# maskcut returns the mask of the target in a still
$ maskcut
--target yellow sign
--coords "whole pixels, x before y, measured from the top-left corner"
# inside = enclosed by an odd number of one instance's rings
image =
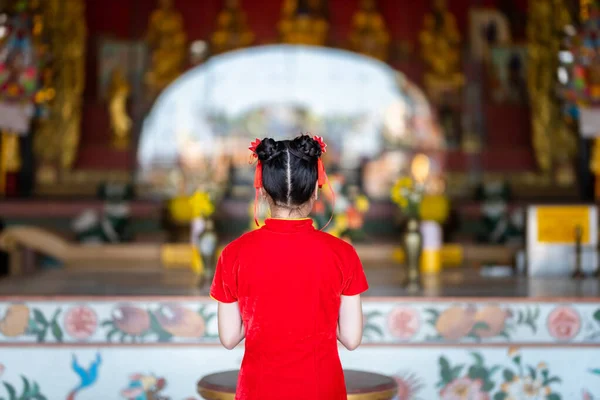
[[[537,208],[537,235],[539,243],[575,243],[577,226],[581,228],[581,244],[587,244],[590,240],[590,229],[591,211],[588,206],[546,206]]]

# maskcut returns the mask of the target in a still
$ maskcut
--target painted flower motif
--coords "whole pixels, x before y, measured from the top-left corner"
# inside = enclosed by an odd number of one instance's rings
[[[569,340],[575,337],[579,332],[581,325],[581,319],[577,311],[570,307],[564,305],[553,310],[548,317],[547,324],[549,333],[555,338],[559,340]]]
[[[508,353],[509,357],[514,358],[520,355],[520,348],[516,346],[511,346],[508,351]]]
[[[397,384],[397,394],[394,400],[409,400],[417,398],[419,393],[424,386],[422,380],[414,374],[410,373],[404,373],[404,374],[393,376]]]
[[[586,390],[584,390],[582,396],[582,400],[594,400],[593,395],[592,397],[591,393]]]
[[[89,307],[81,305],[73,307],[66,312],[64,319],[64,324],[66,333],[73,338],[79,340],[85,340],[94,334],[98,326],[98,321],[96,313]]]
[[[406,307],[398,307],[393,309],[388,316],[388,326],[390,334],[395,337],[403,340],[407,340],[413,337],[418,332],[420,325],[418,314],[414,309]]]
[[[522,378],[516,376],[511,382],[505,382],[501,387],[502,392],[506,395],[505,400],[545,400],[548,395],[551,394],[551,390],[548,386],[544,386],[543,382],[540,378],[534,379],[530,376]]]
[[[489,400],[489,394],[482,390],[483,383],[480,379],[473,380],[467,377],[465,377],[456,379],[451,382],[440,391],[440,400]]]

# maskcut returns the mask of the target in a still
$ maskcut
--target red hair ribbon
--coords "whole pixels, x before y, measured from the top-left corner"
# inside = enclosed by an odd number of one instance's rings
[[[327,184],[331,192],[333,201],[332,210],[336,210],[335,209],[335,194],[332,186],[329,182],[325,169],[324,164],[321,157],[319,157],[317,166],[318,168],[318,187],[322,188],[323,185]],[[318,136],[314,136],[313,139],[320,145],[322,153],[323,154],[327,152],[327,145],[324,141],[322,137]],[[320,229],[323,230],[331,223],[334,214],[332,213],[335,211],[332,211],[330,218],[326,224]]]
[[[259,196],[260,189],[262,188],[262,164],[260,160],[258,160],[256,167],[254,181],[255,194],[254,211],[254,219],[256,226],[259,226],[257,215],[258,210]],[[252,153],[252,157],[258,159],[258,154],[257,156],[256,149],[261,142],[261,140],[257,138],[255,141],[251,142],[249,149]]]

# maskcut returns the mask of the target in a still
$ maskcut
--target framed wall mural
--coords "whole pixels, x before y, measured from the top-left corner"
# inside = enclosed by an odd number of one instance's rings
[[[527,49],[525,45],[517,46],[496,46],[491,49],[491,55],[489,67],[492,100],[498,103],[522,104],[527,102],[528,97],[526,81],[527,77]]]

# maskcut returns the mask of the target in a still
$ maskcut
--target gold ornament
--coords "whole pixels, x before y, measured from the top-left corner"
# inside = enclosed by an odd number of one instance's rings
[[[158,8],[152,13],[150,17],[147,35],[147,42],[151,52],[151,65],[149,70],[146,75],[146,83],[150,92],[150,96],[154,97],[178,77],[183,71],[186,54],[186,36],[183,26],[183,20],[181,14],[174,8],[172,0],[158,0]]]
[[[109,94],[109,110],[112,135],[112,142],[114,147],[121,150],[127,149],[130,143],[131,129],[132,123],[131,119],[127,113],[127,99],[130,93],[130,87],[121,69],[117,68],[112,71]]]
[[[246,47],[252,44],[255,38],[253,33],[249,28],[246,20],[246,16],[239,3],[239,0],[227,0],[224,8],[219,14],[217,24],[217,29],[213,34],[211,38],[212,52],[217,54],[237,49]]]
[[[384,61],[388,59],[389,34],[386,28],[385,23],[380,13],[377,9],[377,5],[375,0],[361,0],[360,5],[360,9],[354,14],[353,21],[353,29],[350,36],[350,41],[351,49],[356,52]]]
[[[51,176],[56,177],[59,170],[69,170],[74,163],[80,138],[81,126],[82,98],[85,81],[85,58],[87,30],[85,23],[85,0],[47,0],[41,3],[40,13],[41,17],[36,20],[39,25],[34,29],[34,39],[44,34],[48,43],[44,48],[53,58],[53,67],[42,72],[42,89],[37,100],[46,103],[49,110],[48,116],[40,119],[35,125],[34,151],[39,167],[45,177]]]
[[[318,0],[285,0],[283,6],[283,15],[279,25],[280,38],[283,43],[299,45],[308,45],[321,46],[325,45],[327,37],[329,25],[325,17],[324,8],[324,1]]]
[[[427,68],[424,78],[425,89],[435,103],[439,102],[441,96],[445,93],[456,93],[464,84],[464,77],[461,72],[461,53],[460,44],[461,40],[455,17],[447,9],[446,0],[433,0],[433,10],[425,15],[422,29],[419,35],[421,50],[421,56]]]
[[[573,180],[571,164],[576,152],[576,142],[574,133],[563,117],[558,103],[555,99],[555,89],[557,84],[556,73],[558,66],[558,55],[565,26],[570,23],[570,16],[564,0],[530,0],[527,26],[528,56],[527,69],[528,77],[527,81],[532,119],[532,140],[536,159],[538,166],[544,174],[549,175],[554,174],[559,183],[566,185],[570,184]]]

